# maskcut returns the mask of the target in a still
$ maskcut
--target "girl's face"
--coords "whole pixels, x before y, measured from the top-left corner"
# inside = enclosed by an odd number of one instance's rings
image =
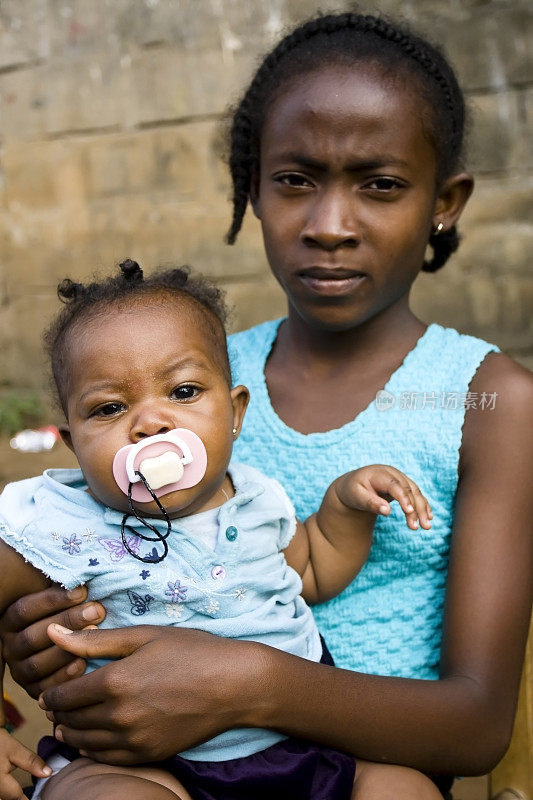
[[[296,80],[270,105],[261,138],[260,173],[252,190],[254,213],[261,220],[267,256],[275,276],[289,297],[289,314],[296,312],[306,323],[319,330],[345,330],[361,324],[406,296],[422,265],[432,227],[440,221],[446,222],[446,200],[437,195],[435,151],[422,123],[423,100],[391,75],[386,78],[372,65],[331,66]]]
[[[112,468],[115,455],[121,447],[136,443],[149,436],[165,433],[175,428],[188,428],[200,437],[207,449],[207,470],[200,483],[193,487],[163,495],[162,502],[171,517],[180,517],[221,505],[225,498],[218,490],[225,478],[233,443],[233,428],[240,429],[248,397],[247,390],[241,386],[230,390],[221,361],[220,347],[213,342],[201,313],[189,301],[165,302],[155,297],[152,302],[112,310],[89,320],[82,328],[71,330],[70,337],[68,396],[67,400],[68,424],[61,432],[66,443],[74,450],[92,495],[105,505],[126,512],[128,508],[127,499],[115,483]],[[154,502],[136,504],[146,515],[161,516]]]

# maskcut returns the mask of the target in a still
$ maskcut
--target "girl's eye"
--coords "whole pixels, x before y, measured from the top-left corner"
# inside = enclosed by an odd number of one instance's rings
[[[312,186],[312,184],[308,178],[298,173],[283,173],[275,176],[274,181],[280,184],[292,188],[307,188]]]
[[[376,177],[366,184],[364,188],[365,188],[385,193],[404,187],[402,183],[396,179],[383,176],[385,177]]]
[[[93,416],[97,416],[108,417],[116,415],[122,412],[125,408],[124,404],[117,402],[109,402],[99,407],[93,412]]]
[[[182,385],[177,387],[173,390],[172,395],[175,399],[180,400],[189,400],[193,398],[198,394],[200,390],[196,386],[190,385]]]

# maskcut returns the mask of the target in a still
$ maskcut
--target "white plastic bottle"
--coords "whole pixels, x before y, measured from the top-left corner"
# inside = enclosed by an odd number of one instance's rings
[[[60,436],[58,429],[54,426],[50,425],[34,430],[30,429],[26,429],[19,432],[9,441],[12,448],[21,452],[32,453],[47,451],[51,450]]]

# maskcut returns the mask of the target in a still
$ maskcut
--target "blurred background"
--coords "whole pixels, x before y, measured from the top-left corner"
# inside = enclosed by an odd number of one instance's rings
[[[321,10],[380,12],[411,22],[422,33],[443,46],[456,68],[470,106],[468,164],[476,177],[477,187],[460,225],[464,240],[450,263],[436,275],[421,275],[414,287],[414,308],[423,320],[456,327],[492,341],[527,366],[533,367],[533,279],[527,249],[533,239],[533,137],[532,5],[528,0],[384,0],[362,3],[322,0],[25,0],[0,0],[0,483],[38,473],[47,466],[70,465],[73,459],[62,446],[36,457],[12,451],[5,437],[24,427],[57,422],[58,416],[47,391],[47,366],[41,350],[40,334],[59,304],[54,290],[62,277],[85,279],[95,272],[109,273],[120,260],[131,256],[148,270],[158,265],[188,263],[215,279],[228,291],[233,331],[284,313],[284,297],[270,276],[262,250],[259,227],[250,213],[235,247],[222,243],[230,218],[228,173],[222,160],[228,105],[237,101],[259,58],[286,29]]]

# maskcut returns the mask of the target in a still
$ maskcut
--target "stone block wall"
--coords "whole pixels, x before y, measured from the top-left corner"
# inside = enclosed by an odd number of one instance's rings
[[[258,58],[286,28],[321,9],[354,9],[355,3],[306,0],[111,0],[1,0],[0,11],[0,386],[43,388],[46,370],[40,348],[40,332],[58,305],[54,289],[61,277],[85,278],[94,271],[107,272],[127,255],[147,266],[187,262],[221,282],[234,306],[234,330],[284,312],[284,298],[268,271],[257,226],[250,214],[237,245],[228,248],[222,240],[230,218],[228,175],[221,159],[225,111],[246,83]],[[533,237],[533,150],[528,130],[533,116],[532,17],[529,0],[384,0],[357,5],[358,10],[383,12],[408,19],[445,48],[457,68],[472,109],[469,164],[477,176],[477,188],[461,223],[464,240],[454,259],[440,274],[420,276],[414,288],[414,306],[422,317],[491,339],[528,365],[533,366],[533,278],[526,254]]]

